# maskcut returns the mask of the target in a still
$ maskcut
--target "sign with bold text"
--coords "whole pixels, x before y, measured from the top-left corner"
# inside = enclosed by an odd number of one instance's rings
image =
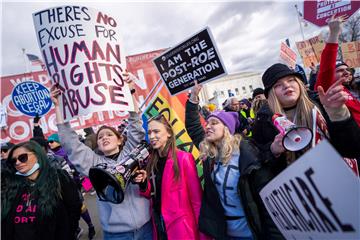
[[[220,55],[212,36],[210,29],[206,28],[176,46],[172,48],[153,60],[154,63],[160,74],[160,75],[171,95],[175,95],[184,91],[192,87],[196,79],[200,84],[218,78],[227,74],[227,73]]]
[[[59,7],[51,8],[34,13],[33,17],[37,39],[47,71],[53,83],[58,85],[62,93],[60,99],[62,113],[65,121],[92,113],[107,110],[114,110],[129,111],[134,109],[131,95],[128,87],[122,78],[121,73],[125,67],[125,56],[121,39],[116,19],[100,11],[83,6],[61,6]]]
[[[286,239],[360,239],[360,183],[359,179],[346,164],[342,158],[327,141],[324,140],[289,166],[261,190],[260,195],[267,210],[278,228]]]

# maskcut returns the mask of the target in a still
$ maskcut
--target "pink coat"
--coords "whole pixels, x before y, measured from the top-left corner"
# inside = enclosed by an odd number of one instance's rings
[[[161,211],[165,223],[167,235],[169,240],[176,239],[208,239],[207,237],[199,232],[198,224],[202,195],[202,190],[199,178],[198,177],[194,159],[191,154],[183,151],[177,150],[177,154],[180,176],[179,181],[175,180],[173,168],[173,160],[170,153],[168,156],[163,173],[161,189]],[[151,191],[150,182],[148,185],[147,190],[141,194],[149,198],[150,198]]]

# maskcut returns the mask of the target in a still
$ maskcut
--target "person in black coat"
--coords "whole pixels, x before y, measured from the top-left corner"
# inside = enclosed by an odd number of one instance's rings
[[[7,167],[1,170],[1,238],[8,240],[17,240],[21,239],[32,240],[52,240],[75,239],[75,233],[80,216],[81,202],[76,186],[66,171],[60,169],[56,169],[50,165],[46,155],[39,144],[33,141],[29,141],[14,146],[10,152],[7,162]]]
[[[311,98],[320,100],[320,106],[316,107],[314,103],[310,98],[301,79],[301,75],[295,72],[283,64],[274,64],[265,71],[262,78],[268,103],[261,108],[257,114],[253,130],[254,135],[252,139],[259,150],[260,163],[253,164],[246,170],[248,174],[243,174],[240,182],[239,189],[245,202],[249,202],[249,198],[255,201],[256,208],[249,209],[248,215],[250,224],[255,221],[258,224],[255,226],[256,234],[259,238],[274,239],[283,239],[283,237],[268,213],[259,195],[260,190],[270,181],[288,166],[313,146],[309,146],[303,150],[295,152],[290,152],[285,149],[282,144],[283,136],[277,131],[272,122],[272,117],[274,113],[278,113],[282,114],[299,126],[306,126],[313,130],[313,135],[316,143],[327,137],[337,151],[344,157],[353,158],[359,156],[360,152],[360,130],[344,103],[346,102],[340,82],[334,83],[327,92],[320,90],[318,95],[312,94]],[[318,126],[313,129],[313,114],[315,110],[317,114],[317,123],[322,123],[322,126]]]

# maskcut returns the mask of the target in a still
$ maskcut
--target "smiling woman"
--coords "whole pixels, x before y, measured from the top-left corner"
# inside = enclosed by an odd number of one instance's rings
[[[56,169],[50,166],[47,156],[43,150],[37,143],[31,141],[15,145],[10,152],[8,158],[6,166],[1,168],[1,211],[2,220],[1,239],[19,239],[19,236],[24,235],[28,240],[63,239],[75,239],[75,232],[80,215],[81,203],[77,189],[75,184],[65,170]]]

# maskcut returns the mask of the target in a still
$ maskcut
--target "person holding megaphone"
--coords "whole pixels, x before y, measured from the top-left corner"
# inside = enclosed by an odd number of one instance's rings
[[[138,107],[135,99],[133,95],[135,111],[129,113],[129,124],[126,143],[124,145],[124,140],[117,130],[109,126],[104,126],[100,127],[96,134],[98,148],[105,156],[99,155],[95,153],[78,139],[76,132],[71,128],[69,123],[64,123],[59,104],[58,98],[61,93],[59,89],[54,85],[51,90],[51,97],[55,107],[58,132],[61,144],[68,154],[69,159],[81,174],[89,176],[89,171],[93,166],[119,163],[128,156],[135,147],[141,143],[145,136],[145,132],[142,126],[142,120],[138,113]],[[125,191],[124,198],[122,202],[118,204],[98,198],[97,203],[100,220],[104,234],[104,239],[152,239],[152,225],[150,219],[150,203],[148,199],[139,194],[139,184],[129,183]],[[130,89],[134,89],[134,77],[131,73],[123,72],[123,79],[129,85]]]
[[[181,151],[176,148],[176,144],[175,135],[168,121],[163,114],[148,119],[148,137],[153,150],[150,155],[148,164],[146,170],[139,170],[137,176],[134,180],[139,183],[145,183],[142,191],[144,196],[150,198],[152,195],[152,213],[154,225],[156,225],[156,237],[153,239],[207,239],[207,237],[199,232],[198,225],[198,221],[202,196],[202,190],[194,159],[191,153]],[[154,176],[149,178],[147,182],[148,176]]]
[[[344,157],[353,158],[359,156],[360,150],[360,130],[345,104],[347,98],[342,86],[341,80],[334,82],[326,91],[320,86],[317,93],[307,93],[302,76],[284,64],[276,63],[267,69],[262,77],[268,104],[264,105],[258,112],[254,125],[253,139],[260,150],[259,158],[262,160],[257,165],[251,173],[243,178],[250,187],[255,202],[258,207],[258,211],[249,212],[250,222],[253,222],[253,216],[259,215],[261,220],[261,228],[257,235],[262,239],[284,239],[266,210],[259,194],[261,189],[281,172],[308,150],[324,139],[328,139],[340,154]],[[295,129],[306,128],[311,131],[312,138],[306,146],[302,146],[302,139],[309,139],[307,135],[302,135]],[[331,22],[338,24],[342,22],[343,18],[332,18]],[[243,187],[239,191],[246,191]]]

